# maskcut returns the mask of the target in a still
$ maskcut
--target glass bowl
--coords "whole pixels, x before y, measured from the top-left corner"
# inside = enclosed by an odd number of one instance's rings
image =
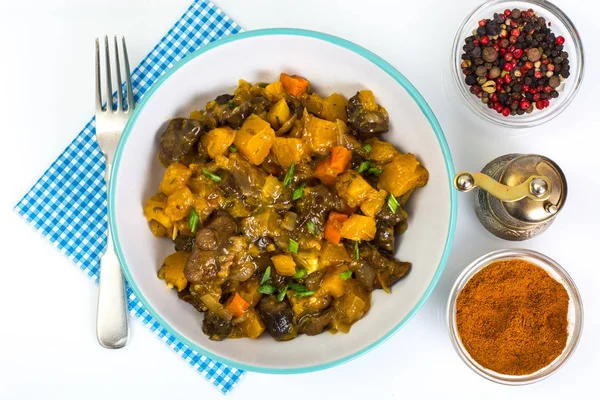
[[[474,371],[480,375],[494,382],[509,385],[521,385],[530,384],[545,379],[563,366],[573,353],[579,341],[583,326],[583,306],[578,290],[568,273],[558,264],[553,260],[540,253],[531,250],[519,249],[511,249],[509,250],[498,250],[487,254],[476,260],[463,271],[456,281],[450,293],[447,308],[447,320],[450,337],[455,349],[462,360]],[[506,260],[516,258],[533,263],[547,271],[551,276],[565,287],[570,298],[568,314],[568,339],[564,350],[554,361],[545,367],[531,374],[525,375],[509,375],[501,374],[481,366],[472,358],[463,345],[459,337],[456,322],[456,301],[459,293],[470,279],[477,273],[494,261]]]
[[[476,114],[485,120],[490,121],[502,126],[512,128],[527,128],[539,125],[548,121],[560,114],[571,103],[579,89],[584,73],[584,53],[582,43],[577,30],[572,22],[559,8],[549,1],[543,0],[513,1],[501,0],[490,0],[477,7],[463,21],[454,39],[451,58],[453,79],[460,94],[462,101]],[[551,23],[552,32],[557,36],[561,35],[565,38],[564,51],[568,52],[571,68],[571,75],[563,81],[564,85],[558,98],[551,100],[550,106],[541,110],[534,109],[533,113],[506,117],[490,108],[469,91],[469,87],[464,80],[464,75],[460,66],[462,61],[461,57],[465,38],[471,35],[473,30],[477,28],[479,20],[492,18],[494,13],[501,13],[506,9],[511,9],[515,8],[522,10],[532,9]]]

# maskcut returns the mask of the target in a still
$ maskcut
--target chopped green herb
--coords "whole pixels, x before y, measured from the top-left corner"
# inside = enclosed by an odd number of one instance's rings
[[[280,303],[284,299],[288,289],[288,285],[285,285],[281,291],[279,293],[277,297],[277,299]]]
[[[267,282],[270,278],[271,268],[272,267],[268,266],[265,271],[261,280],[260,283],[262,285]]]
[[[295,298],[301,298],[311,296],[315,294],[315,291],[311,290],[307,290],[309,291],[301,292],[296,292],[294,295]]]
[[[265,284],[260,287],[259,286],[258,292],[264,294],[269,295],[275,293],[276,289],[276,287],[272,284]]]
[[[368,169],[367,172],[376,176],[379,176],[382,172],[383,171],[379,168],[376,167],[372,167]]]
[[[296,163],[292,162],[286,174],[283,182],[285,187],[289,187],[291,185],[294,173],[295,164]]]
[[[367,160],[368,161],[361,162],[360,167],[359,165],[358,173],[361,173],[366,171],[369,169],[371,162]]]
[[[352,271],[348,270],[345,271],[339,274],[339,275],[343,281],[344,279],[344,281],[352,277]]]
[[[191,231],[193,232],[191,233],[196,233],[197,228],[199,220],[199,217],[197,213],[193,207],[191,207],[190,212],[188,223]]]
[[[294,201],[299,199],[303,197],[303,191],[306,185],[307,184],[303,184],[301,185],[293,191],[292,200]]]
[[[299,268],[293,276],[294,279],[302,279],[306,277],[307,275],[307,270],[303,268]]]
[[[354,251],[354,258],[355,260],[359,260],[360,256],[359,245],[359,241],[355,242]]]
[[[387,199],[387,204],[390,210],[395,214],[399,205],[398,201],[396,199],[393,195],[394,194],[390,194]]]
[[[313,221],[311,220],[309,220],[306,225],[309,232],[313,235],[317,237],[319,236],[319,232],[318,232],[316,227]]]
[[[371,145],[368,144],[363,147],[363,148],[367,153],[371,152],[372,148]]]
[[[233,101],[229,101],[228,104],[229,108],[231,109],[235,109],[236,107],[236,106]]]
[[[223,179],[219,176],[215,174],[204,168],[202,170],[204,175],[208,178],[218,183],[220,183],[222,180]]]
[[[302,285],[297,283],[290,283],[289,286],[289,288],[299,293],[301,293],[309,291],[309,289]]]
[[[262,88],[266,88],[268,85],[268,83],[264,82],[260,82],[256,84],[258,87]]]
[[[238,148],[234,145],[233,144],[228,147],[228,148],[230,152],[235,153],[238,151]]]
[[[292,253],[298,254],[299,250],[299,243],[292,239],[289,239],[288,248]]]

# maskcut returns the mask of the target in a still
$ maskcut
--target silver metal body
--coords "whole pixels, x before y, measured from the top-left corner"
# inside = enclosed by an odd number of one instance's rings
[[[96,110],[96,136],[98,144],[106,159],[106,168],[105,179],[108,186],[112,163],[117,145],[124,128],[134,107],[134,103],[125,38],[122,38],[122,49],[125,67],[125,77],[127,93],[127,109],[123,100],[121,70],[117,38],[114,36],[114,50],[116,69],[118,100],[117,108],[113,110],[112,95],[113,91],[111,76],[111,67],[108,37],[105,37],[105,97],[106,106],[103,107],[99,40],[96,38],[96,94],[95,98]],[[105,348],[116,349],[124,347],[128,343],[129,331],[127,313],[127,302],[125,288],[125,282],[118,259],[115,252],[110,230],[108,228],[106,250],[101,259],[100,272],[100,280],[97,315],[97,324],[96,328],[98,342]]]
[[[508,154],[494,159],[484,167],[481,172],[497,181],[513,186],[520,183],[532,172],[528,170],[516,171],[512,169],[507,177],[506,171],[509,165],[514,165],[514,160],[527,158],[538,164],[538,172],[541,171],[551,177],[551,182],[534,179],[531,183],[531,191],[535,194],[539,193],[540,197],[548,192],[550,182],[554,189],[547,201],[541,202],[525,199],[515,202],[508,202],[500,200],[484,190],[475,188],[474,206],[477,217],[486,229],[495,235],[506,240],[519,241],[530,239],[545,231],[553,222],[565,199],[567,190],[564,176],[557,165],[545,157],[533,155]]]

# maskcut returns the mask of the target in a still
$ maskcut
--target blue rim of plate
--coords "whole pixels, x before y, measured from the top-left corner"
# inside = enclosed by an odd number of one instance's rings
[[[313,372],[330,368],[352,360],[368,352],[383,343],[398,331],[420,310],[439,280],[449,256],[454,236],[457,214],[457,195],[452,184],[455,172],[450,151],[441,127],[429,105],[413,85],[392,65],[370,51],[347,40],[320,32],[288,28],[274,28],[250,31],[229,36],[207,45],[191,54],[167,71],[148,91],[133,112],[124,130],[116,151],[110,181],[108,207],[111,233],[113,238],[116,253],[128,282],[136,295],[155,319],[177,339],[200,354],[227,365],[249,371],[272,374],[292,374]],[[426,117],[435,133],[443,154],[448,175],[448,181],[450,188],[450,221],[444,251],[432,281],[419,301],[406,317],[389,332],[363,349],[352,354],[329,362],[307,367],[295,368],[275,368],[259,367],[230,360],[206,350],[183,336],[161,317],[151,306],[134,280],[128,267],[120,245],[119,235],[115,225],[114,195],[122,153],[131,131],[142,109],[160,86],[173,74],[191,60],[204,53],[228,43],[254,37],[284,35],[309,37],[325,41],[344,48],[353,52],[375,64],[389,75],[405,89],[417,104]]]

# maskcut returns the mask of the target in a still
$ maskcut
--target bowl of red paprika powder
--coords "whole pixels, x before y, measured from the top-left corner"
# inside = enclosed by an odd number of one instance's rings
[[[454,347],[461,358],[473,371],[494,382],[510,385],[521,385],[533,383],[546,378],[563,366],[573,353],[581,336],[583,324],[583,309],[580,295],[571,277],[558,263],[544,255],[531,250],[512,249],[495,251],[481,257],[468,266],[458,278],[451,291],[447,309],[449,331]]]
[[[459,28],[454,40],[451,58],[453,79],[462,101],[479,117],[505,127],[514,128],[528,128],[547,122],[565,110],[577,94],[584,75],[584,52],[581,38],[573,23],[564,12],[548,0],[488,0],[472,11],[465,19]]]

